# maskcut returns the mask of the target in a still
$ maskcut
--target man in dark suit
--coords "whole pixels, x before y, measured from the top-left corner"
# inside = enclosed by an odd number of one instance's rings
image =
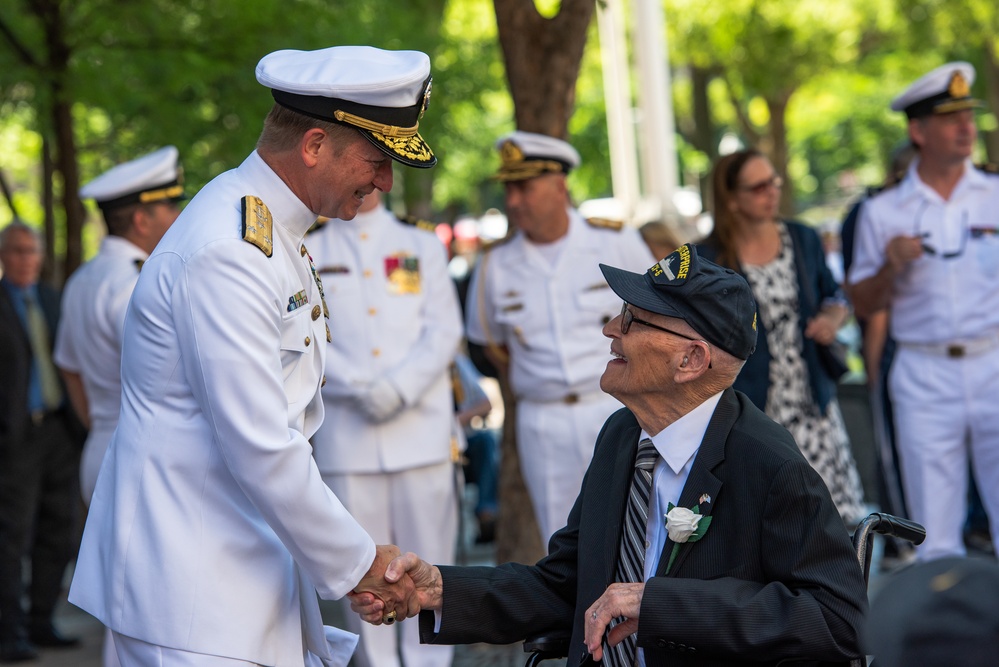
[[[38,281],[42,263],[42,243],[35,230],[16,221],[0,231],[0,263],[4,272],[0,284],[0,662],[12,662],[35,659],[37,646],[62,647],[75,645],[79,640],[64,637],[52,625],[52,615],[60,595],[64,571],[74,550],[76,508],[79,504],[78,475],[80,447],[69,427],[64,391],[50,356],[59,315],[59,293]],[[20,603],[24,590],[22,558],[31,555],[30,612],[26,618]]]
[[[435,568],[409,553],[393,562],[385,575],[391,582],[407,570],[418,586],[411,610],[419,609],[423,641],[508,643],[539,633],[572,629],[568,665],[590,664],[603,660],[603,665],[771,665],[799,659],[811,665],[860,657],[858,633],[867,607],[865,584],[852,547],[827,490],[786,432],[730,387],[756,342],[756,306],[747,282],[735,273],[702,259],[687,244],[642,274],[601,266],[611,288],[626,302],[621,314],[603,327],[612,353],[600,386],[627,406],[609,418],[596,442],[595,453],[566,526],[551,538],[548,556],[532,566],[509,563],[497,567]],[[380,622],[383,607],[377,597],[355,593],[354,608],[369,622]]]

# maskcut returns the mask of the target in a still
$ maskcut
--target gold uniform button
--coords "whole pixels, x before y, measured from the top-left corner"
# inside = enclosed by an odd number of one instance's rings
[[[372,355],[377,358],[380,354],[380,349],[376,348],[375,347],[372,351]]]
[[[363,276],[366,278],[370,278],[372,274],[371,270],[367,269],[366,268],[363,272]]]
[[[301,256],[303,256],[303,257],[307,255],[307,251],[305,245],[304,247],[304,243],[301,247],[300,252],[301,250]]]
[[[314,307],[312,311],[312,319],[314,320],[318,320],[318,319],[322,313],[322,310],[319,305],[314,306]]]
[[[324,375],[322,376],[321,387],[324,387],[326,383],[326,376]]]
[[[307,336],[306,336],[304,340],[304,344],[308,347],[311,343],[311,337]]]
[[[360,239],[363,240],[367,240],[368,238],[368,234],[366,233],[361,233],[360,235]]]
[[[329,327],[327,324],[326,329],[326,334],[327,342],[332,342],[331,332]]]
[[[370,316],[374,316],[377,312],[378,311],[374,308],[369,308],[368,313]]]

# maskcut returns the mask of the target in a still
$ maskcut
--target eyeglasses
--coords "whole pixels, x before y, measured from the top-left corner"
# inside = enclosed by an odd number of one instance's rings
[[[783,184],[783,180],[778,174],[774,174],[765,180],[750,185],[742,186],[738,188],[739,191],[748,192],[754,195],[760,195],[764,193],[770,188],[780,189]]]
[[[637,323],[691,341],[703,343],[710,348],[710,346],[705,340],[689,336],[635,317],[633,313],[629,308],[629,303],[623,301],[621,313],[621,331],[622,335],[626,335],[630,330],[632,323]],[[712,368],[710,360],[708,368]]]
[[[924,202],[916,219],[914,236],[921,239],[921,248],[926,255],[933,256],[938,256],[942,259],[952,259],[961,256],[965,250],[969,236],[968,217],[968,211],[962,213],[961,227],[962,229],[960,245],[956,250],[948,252],[939,251],[928,243],[927,239],[932,236],[931,231],[922,231],[922,221],[926,211],[929,206],[929,202]],[[976,238],[981,236],[979,233]]]

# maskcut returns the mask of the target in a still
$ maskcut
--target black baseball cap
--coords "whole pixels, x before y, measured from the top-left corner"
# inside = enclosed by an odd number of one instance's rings
[[[683,319],[708,342],[740,359],[746,360],[755,349],[757,337],[757,306],[750,287],[746,280],[736,272],[699,257],[693,244],[685,244],[655,264],[642,275],[602,264],[600,268],[613,291],[627,303],[661,315]]]

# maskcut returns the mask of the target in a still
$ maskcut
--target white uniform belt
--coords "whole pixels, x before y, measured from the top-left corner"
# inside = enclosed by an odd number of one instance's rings
[[[547,397],[517,396],[517,400],[521,401],[537,403],[561,403],[569,405],[581,402],[604,395],[604,392],[598,390],[589,392],[570,392],[561,396]]]
[[[931,343],[899,342],[900,347],[951,358],[959,358],[981,354],[999,346],[999,331],[984,336],[950,343]]]

